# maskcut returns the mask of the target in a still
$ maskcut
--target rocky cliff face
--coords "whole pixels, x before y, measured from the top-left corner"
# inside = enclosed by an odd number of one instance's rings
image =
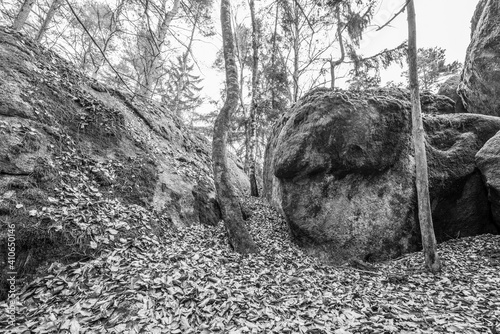
[[[60,261],[86,257],[102,245],[125,240],[130,235],[159,234],[173,226],[179,227],[197,223],[215,224],[220,218],[212,181],[210,150],[206,139],[191,132],[182,125],[179,119],[157,103],[143,101],[128,94],[105,87],[83,75],[55,54],[10,31],[0,29],[0,231],[1,251],[0,268],[5,272],[7,257],[6,247],[7,225],[14,224],[16,236],[16,271],[21,275],[32,272],[47,259]],[[232,172],[240,195],[248,191],[249,183],[242,171],[232,158]]]
[[[471,42],[468,48],[460,85],[459,92],[465,108],[469,112],[489,115],[500,116],[500,3],[495,0],[480,0],[472,19],[471,34]]]
[[[414,186],[414,162],[411,138],[411,107],[408,92],[396,90],[360,93],[317,90],[307,94],[275,126],[267,148],[264,175],[264,194],[282,210],[296,240],[306,248],[337,263],[352,258],[379,260],[394,257],[419,247],[419,235],[416,211],[416,196]],[[497,232],[497,228],[491,220],[486,188],[475,165],[475,155],[485,142],[500,129],[500,118],[481,115],[445,113],[453,110],[453,100],[428,95],[424,99],[423,110],[429,112],[424,119],[426,133],[431,197],[435,229],[438,240],[489,232]]]

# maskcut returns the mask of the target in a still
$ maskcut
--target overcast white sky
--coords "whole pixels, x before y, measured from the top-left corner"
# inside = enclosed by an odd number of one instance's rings
[[[446,50],[446,57],[448,63],[457,60],[464,63],[465,55],[470,39],[470,21],[479,0],[415,0],[417,16],[417,47],[431,47],[438,46]],[[367,33],[363,39],[360,52],[363,56],[370,56],[386,48],[391,48],[397,46],[407,39],[407,27],[406,12],[402,13],[389,26],[378,32],[375,31],[377,26],[385,23],[399,11],[406,0],[382,0],[381,4],[376,13],[372,22],[374,26],[367,29]],[[203,69],[204,85],[204,94],[217,100],[224,75],[211,68],[215,52],[222,46],[222,41],[218,38],[213,41],[208,42],[197,42],[194,53],[202,55],[198,58]],[[402,69],[396,65],[382,72],[382,85],[389,81],[404,81],[400,74]],[[219,12],[217,8],[213,13],[218,18]],[[342,80],[339,80],[338,84],[342,85]],[[211,110],[213,106],[206,105]]]
[[[446,57],[448,63],[457,60],[463,63],[465,59],[465,53],[470,41],[470,21],[479,0],[415,0],[417,16],[417,47],[431,47],[438,46],[446,50]],[[407,38],[407,24],[405,12],[392,22],[391,26],[377,32],[368,33],[363,43],[363,54],[367,56],[383,49],[396,46]],[[373,23],[378,24],[383,24],[395,13],[399,11],[405,0],[384,0],[375,17]],[[400,68],[396,66],[391,68],[387,72],[382,74],[383,81],[394,80],[399,76]]]

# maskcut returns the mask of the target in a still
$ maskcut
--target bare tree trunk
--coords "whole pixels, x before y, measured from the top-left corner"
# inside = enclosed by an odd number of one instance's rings
[[[339,41],[339,45],[341,53],[340,57],[337,61],[330,60],[330,65],[331,85],[331,89],[335,89],[335,68],[343,63],[343,62],[345,58],[345,51],[342,34],[342,29],[340,19],[340,4],[339,4],[336,9],[337,27],[337,37]]]
[[[330,64],[330,72],[331,80],[330,85],[332,90],[333,89],[335,88],[335,77],[336,79],[335,71],[335,67],[336,67],[335,63],[331,58],[329,62]],[[326,85],[326,82],[325,83]]]
[[[48,27],[52,20],[56,12],[61,4],[63,0],[53,0],[51,4],[43,22],[37,33],[36,37],[36,41],[39,42],[47,31]]]
[[[121,15],[124,10],[126,0],[120,0],[115,10],[112,10],[112,14],[108,27],[109,33],[106,37],[103,44],[101,50],[103,58],[100,63],[96,65],[93,73],[93,77],[97,79],[97,75],[100,70],[106,63],[106,53],[109,46],[114,36],[120,32],[120,25],[119,20]],[[109,6],[107,10],[111,10]]]
[[[247,41],[241,34],[245,33],[237,30],[234,32],[235,52],[235,56],[238,62],[237,70],[238,68],[239,70],[238,74],[239,78],[239,106],[243,115],[244,123],[243,121],[244,140],[244,144],[243,148],[244,154],[244,171],[247,175],[249,171],[249,165],[250,161],[249,156],[250,134],[249,123],[249,117],[247,114],[248,109],[245,104],[244,97],[245,72],[245,68],[247,61],[247,45],[243,44]],[[236,15],[232,19],[236,26]]]
[[[143,74],[142,72],[138,93],[146,97],[151,97],[154,92],[154,86],[157,82],[159,78],[157,74],[158,72],[158,68],[162,65],[160,61],[163,43],[165,43],[166,36],[171,23],[178,11],[180,3],[180,0],[174,0],[174,2],[171,10],[167,12],[165,7],[166,1],[164,5],[164,10],[165,14],[163,18],[160,22],[156,31],[150,29],[148,33],[148,46],[143,56],[144,58],[144,63]]]
[[[259,94],[259,75],[258,71],[259,61],[259,24],[255,16],[255,5],[254,0],[250,0],[249,3],[251,15],[252,27],[252,47],[253,53],[252,76],[252,97],[250,113],[250,134],[249,157],[249,175],[251,190],[251,196],[258,197],[258,188],[256,178],[256,171],[255,164],[256,166],[255,151],[257,142],[256,123],[256,116]]]
[[[407,7],[409,39],[408,44],[408,52],[409,74],[412,105],[412,118],[413,138],[415,150],[416,172],[416,182],[418,202],[418,212],[426,267],[434,273],[441,271],[441,265],[436,248],[436,241],[433,226],[429,196],[427,163],[425,147],[424,134],[421,112],[421,107],[419,93],[419,86],[417,72],[416,24],[414,3],[413,0],[409,0]]]
[[[299,70],[300,44],[299,40],[300,36],[299,13],[299,8],[296,2],[294,0],[293,19],[293,30],[295,35],[293,41],[294,59],[293,76],[292,74],[293,82],[293,102],[296,102],[298,100],[299,90],[299,77],[300,75]]]
[[[250,120],[246,113],[247,109],[243,107],[244,120],[243,124],[244,138],[244,148],[243,146],[244,154],[244,159],[243,170],[245,174],[249,175],[250,163],[250,143],[251,139],[250,132]]]
[[[181,98],[181,95],[185,88],[185,78],[187,70],[188,57],[191,52],[192,46],[194,40],[194,36],[196,29],[199,17],[199,10],[198,12],[199,5],[195,3],[196,9],[196,13],[194,19],[189,41],[185,51],[182,56],[181,69],[181,75],[176,85],[176,94],[174,100],[174,106],[173,111],[176,115],[180,115],[179,106]]]
[[[245,154],[244,159],[244,172],[247,173],[249,172],[250,156],[249,157],[250,134],[249,124],[247,112],[248,110],[245,103],[243,96],[243,92],[245,76],[244,74],[245,64],[243,60],[238,56],[240,66],[239,67],[240,71],[239,72],[239,103],[244,120],[243,126],[244,128],[244,150]]]
[[[214,175],[214,179],[217,195],[228,236],[229,242],[236,252],[245,254],[255,252],[257,248],[245,225],[242,215],[240,203],[236,196],[234,188],[230,181],[230,176],[228,168],[227,153],[227,139],[231,116],[237,108],[239,96],[238,74],[236,65],[233,35],[231,24],[230,7],[230,0],[221,0],[221,21],[226,77],[226,100],[220,112],[215,121],[212,152]]]
[[[22,5],[15,20],[13,24],[12,29],[16,31],[20,31],[26,22],[29,15],[35,2],[35,0],[25,0]]]
[[[276,8],[274,26],[272,50],[271,59],[272,69],[276,68],[275,67],[276,62],[276,54],[277,50],[276,48],[277,30],[279,14],[279,5],[276,1]],[[271,87],[271,99],[272,109],[274,110],[276,109],[275,94],[274,80],[273,79],[273,84]]]

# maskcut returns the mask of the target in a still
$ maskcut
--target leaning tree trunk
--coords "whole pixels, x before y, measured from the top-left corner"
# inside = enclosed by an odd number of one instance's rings
[[[415,150],[416,172],[416,180],[418,203],[418,213],[424,254],[426,267],[431,271],[435,273],[441,271],[441,264],[436,249],[436,241],[433,226],[429,196],[427,163],[425,147],[423,123],[422,121],[417,70],[416,24],[414,3],[413,0],[409,0],[407,6],[409,39],[408,44],[408,52],[409,74],[412,105],[412,118],[413,138]]]
[[[25,0],[22,5],[14,22],[12,28],[16,31],[20,31],[24,25],[30,13],[35,2],[35,0]]]
[[[256,155],[255,153],[257,141],[256,120],[256,115],[258,102],[257,102],[259,95],[259,75],[258,71],[259,61],[259,29],[257,20],[255,16],[255,7],[254,0],[249,0],[252,25],[252,45],[253,53],[252,76],[252,97],[250,113],[250,134],[249,157],[249,175],[251,192],[251,196],[258,197],[258,188],[256,178]]]
[[[237,108],[239,97],[238,76],[235,58],[233,34],[231,25],[230,6],[230,0],[221,0],[221,23],[226,76],[226,100],[215,122],[214,129],[212,154],[215,186],[223,220],[228,234],[229,242],[236,252],[245,253],[255,252],[257,248],[246,228],[241,211],[241,207],[233,186],[230,181],[230,177],[227,158],[227,139],[231,116]]]
[[[51,4],[43,22],[37,33],[36,37],[36,41],[40,41],[46,32],[48,28],[48,27],[52,20],[58,8],[62,2],[64,0],[53,0]]]

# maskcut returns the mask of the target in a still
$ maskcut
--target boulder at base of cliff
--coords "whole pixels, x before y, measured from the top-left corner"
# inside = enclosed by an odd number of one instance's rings
[[[485,144],[476,156],[476,163],[481,172],[488,189],[488,197],[490,202],[493,219],[498,229],[500,229],[500,132],[499,132]]]
[[[461,97],[465,108],[468,112],[489,115],[500,116],[500,2],[496,0],[480,0],[478,4],[472,20],[471,31],[471,40],[466,54],[466,58],[462,75],[462,81],[459,87],[459,93]]]
[[[282,210],[293,234],[298,243],[330,261],[340,262],[353,258],[368,260],[380,260],[394,257],[419,248],[420,235],[417,217],[413,150],[411,134],[411,106],[408,94],[397,90],[380,90],[362,93],[317,90],[309,93],[296,104],[275,126],[268,146],[264,173],[265,195]],[[493,230],[488,214],[485,188],[475,167],[474,156],[484,143],[500,129],[500,119],[482,115],[460,114],[438,114],[427,114],[424,119],[427,138],[430,188],[436,234],[439,240],[479,234]]]

